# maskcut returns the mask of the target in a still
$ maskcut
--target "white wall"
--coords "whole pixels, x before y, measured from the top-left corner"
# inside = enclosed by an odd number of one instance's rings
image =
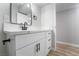
[[[3,26],[2,28],[3,23],[3,19],[4,15],[9,15],[9,3],[0,3],[0,55],[5,55],[6,53],[5,46],[3,46],[2,40],[6,39],[5,36],[5,34],[3,32]]]
[[[31,7],[32,9],[32,14],[37,16],[37,20],[32,19],[32,25],[28,27],[30,28],[27,29],[40,29],[41,23],[41,19],[40,21],[41,17],[40,14],[41,16],[41,11],[39,7],[38,7],[33,3]],[[5,26],[4,29],[5,30],[10,29],[8,30],[12,30],[14,27],[14,30],[21,30],[21,29],[20,25],[7,23],[3,26]],[[14,19],[14,21],[15,21],[15,20]],[[12,26],[12,27],[11,28],[11,26]]]
[[[47,5],[41,8],[41,25],[43,28],[50,29],[56,26],[56,22],[55,17],[56,17],[55,12],[55,4],[51,4]]]
[[[32,15],[36,15],[37,16],[37,20],[32,19],[32,26],[37,27],[39,29],[41,25],[41,9],[33,3],[32,6]]]
[[[74,44],[78,44],[79,46],[79,7],[77,6],[78,7],[74,6],[74,8],[73,8],[59,12],[57,12],[57,17],[56,15],[57,20],[56,18],[57,24],[57,28],[56,26],[57,32],[57,40],[60,41],[66,42]]]

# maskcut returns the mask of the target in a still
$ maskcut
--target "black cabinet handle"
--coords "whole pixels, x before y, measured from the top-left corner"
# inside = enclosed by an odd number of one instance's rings
[[[3,42],[3,45],[5,45],[5,42],[10,42],[10,38],[6,40],[1,41]]]
[[[47,33],[50,34],[52,33]]]
[[[52,48],[50,47],[49,45],[48,49]]]
[[[40,43],[36,44],[36,52],[39,52],[40,50]]]
[[[49,42],[51,39],[48,39]]]

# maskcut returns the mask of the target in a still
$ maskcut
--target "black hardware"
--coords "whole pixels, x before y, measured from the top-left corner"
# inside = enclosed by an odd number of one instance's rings
[[[24,22],[24,26],[23,25],[22,28],[22,30],[27,30],[28,26],[27,28],[25,25],[27,25],[27,22]]]
[[[50,47],[49,45],[48,49],[52,48]]]
[[[40,43],[36,44],[36,52],[39,52],[40,50]]]
[[[3,42],[3,45],[5,45],[5,42],[10,42],[10,38],[6,40],[1,41]]]
[[[52,39],[47,40],[50,41]]]
[[[33,15],[33,19],[36,20],[37,20],[37,16],[35,15]]]
[[[22,30],[27,30],[28,27],[22,27]]]

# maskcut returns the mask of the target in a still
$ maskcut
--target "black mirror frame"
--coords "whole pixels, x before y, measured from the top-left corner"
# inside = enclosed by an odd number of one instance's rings
[[[10,23],[13,24],[21,25],[23,24],[13,23],[12,20],[12,3],[10,3]],[[31,24],[27,26],[31,26],[32,24],[32,12],[31,15]],[[32,9],[32,8],[31,7],[31,9]],[[16,20],[17,20],[17,19],[16,18]]]

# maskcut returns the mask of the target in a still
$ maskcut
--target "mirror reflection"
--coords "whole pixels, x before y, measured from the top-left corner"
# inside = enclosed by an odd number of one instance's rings
[[[11,13],[10,11],[11,17],[11,23],[20,24],[24,24],[26,21],[27,25],[31,25],[32,23],[32,13],[31,4],[29,3],[11,3],[10,5],[11,9],[10,7]]]

